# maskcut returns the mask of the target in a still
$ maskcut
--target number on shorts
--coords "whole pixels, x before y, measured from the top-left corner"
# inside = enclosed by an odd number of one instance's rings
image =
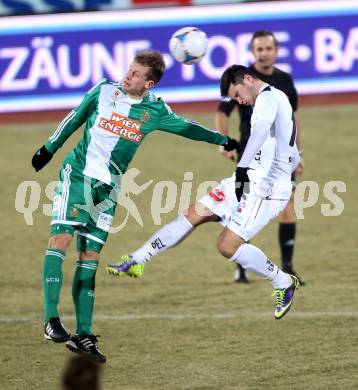
[[[258,153],[257,151],[257,154],[256,154],[254,159],[257,161],[260,161],[261,159],[261,153],[262,155],[261,149]]]

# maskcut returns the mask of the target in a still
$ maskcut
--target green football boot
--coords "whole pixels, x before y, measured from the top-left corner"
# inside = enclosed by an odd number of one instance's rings
[[[272,295],[275,299],[275,306],[274,317],[278,320],[282,318],[287,314],[291,307],[296,289],[298,289],[299,285],[299,281],[297,277],[290,275],[292,280],[292,284],[288,287],[283,289],[275,289]]]

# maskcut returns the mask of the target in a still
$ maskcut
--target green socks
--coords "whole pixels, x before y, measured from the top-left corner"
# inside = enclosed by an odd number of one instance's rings
[[[77,323],[77,328],[76,333],[79,335],[92,334],[92,322],[94,302],[95,278],[96,272],[98,265],[98,261],[94,260],[82,260],[76,262],[76,269],[73,281],[72,290],[72,294],[75,307]]]
[[[73,281],[72,290],[72,294],[75,307],[77,323],[77,329],[76,333],[79,335],[92,334],[92,322],[94,302],[95,278],[96,272],[98,265],[98,261],[92,260],[82,260],[76,262],[76,269]],[[62,273],[62,265],[65,254],[63,251],[55,249],[47,249],[45,253],[45,258],[43,268],[42,280],[44,295],[44,318],[47,322],[50,318],[59,317],[57,306],[59,302],[63,276]]]
[[[63,275],[62,274],[62,265],[65,254],[63,251],[55,249],[47,249],[45,253],[44,263],[43,265],[42,282],[44,294],[44,318],[46,322],[51,318],[55,317],[59,317],[57,306],[58,306],[62,284]]]

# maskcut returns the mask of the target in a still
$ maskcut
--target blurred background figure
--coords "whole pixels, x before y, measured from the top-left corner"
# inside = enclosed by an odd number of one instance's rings
[[[102,388],[100,384],[101,382],[101,369],[100,365],[88,356],[81,354],[72,357],[68,360],[64,370],[63,375],[61,381],[61,390],[101,390]]]

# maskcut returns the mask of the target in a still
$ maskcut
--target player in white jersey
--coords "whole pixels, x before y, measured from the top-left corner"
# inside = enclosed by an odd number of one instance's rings
[[[285,94],[258,79],[250,69],[239,65],[233,65],[224,72],[221,79],[221,94],[236,100],[240,103],[254,106],[251,124],[251,134],[244,152],[238,164],[235,174],[230,178],[223,180],[219,186],[199,201],[197,205],[190,206],[187,216],[181,216],[158,231],[139,249],[128,256],[123,256],[119,262],[108,266],[107,271],[113,275],[129,274],[131,267],[137,264],[143,264],[156,254],[160,253],[179,242],[192,231],[194,227],[209,221],[220,221],[225,227],[218,240],[218,250],[223,256],[266,279],[270,280],[274,288],[275,304],[274,318],[280,319],[288,312],[292,304],[294,293],[299,284],[297,278],[282,271],[258,248],[246,242],[253,237],[273,218],[285,207],[292,193],[291,176],[300,159],[295,141],[296,131],[292,109]]]
[[[292,77],[287,73],[277,68],[275,65],[279,48],[278,42],[273,33],[267,30],[257,30],[253,35],[251,39],[251,49],[254,61],[249,67],[255,74],[260,79],[266,83],[282,91],[287,95],[295,116],[297,119],[298,99],[297,92]],[[296,231],[296,223],[294,209],[294,190],[291,197],[285,208],[278,216],[278,242],[280,250],[282,269],[286,272],[297,276],[293,268],[293,257],[295,245]],[[219,103],[215,117],[215,125],[222,134],[228,134],[228,122],[233,110],[237,109],[239,116],[239,137],[243,152],[250,135],[251,124],[252,106],[241,105],[235,100],[224,98]],[[236,263],[235,282],[240,283],[245,283],[249,282],[244,269]],[[291,177],[292,184],[295,186],[296,175],[300,175],[303,173],[304,163],[302,158],[296,170]],[[219,146],[219,152],[224,156],[233,160],[238,160],[234,152],[226,152]],[[297,131],[296,141],[298,149],[302,146],[299,125]],[[302,277],[299,277],[300,285],[304,284]],[[241,157],[242,152],[240,152],[238,157]]]

